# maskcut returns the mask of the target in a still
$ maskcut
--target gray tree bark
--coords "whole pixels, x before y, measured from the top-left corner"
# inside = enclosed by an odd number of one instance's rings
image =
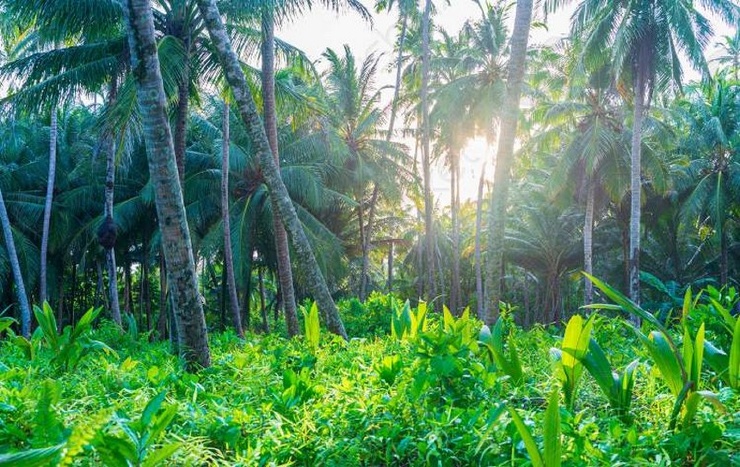
[[[211,366],[205,319],[198,289],[194,259],[176,162],[172,137],[166,113],[166,103],[155,39],[151,3],[147,0],[127,0],[124,10],[133,72],[136,80],[138,101],[141,109],[150,175],[155,189],[155,202],[167,269],[169,290],[171,294],[178,335],[178,348],[189,370]]]
[[[259,159],[265,181],[285,228],[288,232],[297,256],[297,265],[303,269],[309,290],[314,296],[329,330],[345,338],[347,335],[335,304],[320,270],[310,244],[303,230],[292,202],[274,161],[265,130],[257,110],[238,59],[233,50],[223,22],[214,0],[197,0],[201,14],[221,63],[226,77],[232,89],[239,112],[247,128]]]
[[[226,272],[229,301],[229,306],[236,332],[239,337],[244,337],[234,271],[232,246],[231,239],[229,204],[229,170],[230,126],[229,117],[230,115],[228,103],[223,102],[222,143],[222,165],[221,188],[221,211],[224,234],[224,261]]]
[[[500,124],[500,131],[495,165],[494,180],[488,235],[488,250],[484,318],[484,322],[490,326],[498,317],[502,291],[503,263],[505,236],[506,210],[510,180],[510,174],[513,163],[514,146],[517,130],[521,89],[526,65],[527,48],[533,8],[533,0],[521,0],[516,3],[514,27],[511,39],[511,47],[506,90]]]
[[[276,167],[279,173],[280,165],[278,139],[277,116],[275,94],[275,66],[274,62],[275,54],[274,17],[272,12],[265,9],[262,14],[262,88],[264,119],[265,128]],[[288,335],[292,337],[300,334],[300,327],[298,322],[288,237],[287,233],[282,223],[275,201],[271,198],[273,209],[273,225],[277,257],[279,282],[283,300]]]
[[[22,336],[26,338],[30,338],[31,311],[23,279],[12,233],[12,229],[1,189],[0,190],[0,222],[2,226],[5,242],[5,246],[8,254],[15,284],[16,294],[20,310],[21,332]]]
[[[40,257],[40,283],[39,300],[41,304],[47,301],[47,264],[51,211],[52,209],[55,180],[57,152],[57,134],[58,130],[57,119],[57,109],[55,105],[51,110],[50,125],[49,152],[49,158],[48,175],[44,210],[42,231],[42,235]]]

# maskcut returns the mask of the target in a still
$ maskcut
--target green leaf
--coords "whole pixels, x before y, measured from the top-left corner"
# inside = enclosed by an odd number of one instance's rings
[[[740,318],[735,323],[729,358],[728,370],[729,378],[729,383],[732,388],[737,390],[740,389]]]
[[[162,446],[156,450],[149,454],[142,465],[142,467],[155,467],[161,464],[168,459],[178,451],[181,447],[183,443],[177,442]]]
[[[559,467],[561,464],[561,430],[560,421],[559,398],[557,391],[552,391],[544,417],[544,462],[547,467]]]
[[[509,412],[513,422],[523,441],[534,467],[545,467],[543,460],[536,443],[530,431],[514,408],[508,407]]]
[[[0,454],[0,467],[24,467],[47,466],[55,460],[64,448],[64,444],[60,444],[54,446],[37,449],[32,449],[15,453],[7,454]]]
[[[637,335],[647,348],[653,360],[657,366],[664,380],[674,396],[678,396],[681,392],[684,386],[683,375],[678,359],[665,335],[659,331],[652,331],[648,338],[638,331],[636,331]]]
[[[312,351],[316,351],[318,349],[320,341],[320,329],[319,312],[317,303],[313,302],[308,312],[304,308],[303,312],[304,316],[304,322],[306,341],[309,347]]]
[[[705,340],[704,343],[704,357],[707,363],[717,375],[721,379],[732,388],[731,378],[729,374],[730,360],[728,355],[722,350],[716,347],[711,341]]]
[[[613,406],[615,401],[615,378],[610,364],[603,350],[595,339],[591,339],[589,343],[589,349],[585,356],[581,360],[584,366],[594,379],[610,402]]]
[[[145,408],[142,413],[140,421],[142,430],[147,429],[149,426],[153,418],[159,410],[166,397],[166,391],[162,391],[150,400]]]
[[[638,316],[651,324],[668,336],[668,331],[662,323],[656,319],[654,315],[645,310],[628,298],[604,282],[589,274],[583,273],[591,282],[609,298],[625,311]],[[594,308],[615,309],[608,305],[604,306],[600,305],[591,305],[590,308]],[[676,345],[671,346],[675,348]]]

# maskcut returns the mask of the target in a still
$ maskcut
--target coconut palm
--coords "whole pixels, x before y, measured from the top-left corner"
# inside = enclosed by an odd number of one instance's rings
[[[180,184],[174,154],[174,147],[166,112],[165,94],[156,49],[151,3],[147,0],[129,0],[124,7],[132,68],[136,77],[138,100],[142,115],[150,171],[155,191],[155,199],[167,269],[174,312],[178,329],[179,349],[190,368],[210,366],[210,355],[203,309],[197,287],[197,276]]]
[[[507,201],[510,181],[510,172],[513,164],[514,146],[518,122],[519,103],[525,68],[530,25],[532,17],[533,2],[529,0],[516,2],[516,10],[511,40],[505,93],[500,120],[500,129],[496,154],[492,200],[489,219],[488,240],[487,274],[486,278],[484,320],[490,326],[498,317],[501,288]]]
[[[728,230],[733,217],[735,201],[740,193],[740,162],[738,153],[740,148],[740,87],[736,84],[728,83],[722,79],[717,79],[713,83],[693,89],[686,98],[684,114],[688,121],[689,131],[681,147],[684,152],[693,156],[688,166],[683,188],[690,193],[684,204],[684,217],[691,224],[708,224],[713,228],[720,247],[720,285],[725,286],[728,282],[728,256],[730,236]]]
[[[636,1],[616,2],[605,0],[585,0],[578,5],[572,17],[572,36],[584,38],[584,57],[588,65],[609,63],[622,86],[630,89],[633,112],[631,152],[630,227],[630,298],[638,303],[640,290],[639,265],[641,203],[642,184],[641,175],[641,142],[644,117],[656,90],[669,83],[681,86],[682,64],[677,58],[681,53],[687,57],[690,65],[708,77],[709,73],[703,51],[713,33],[710,21],[695,8],[697,3],[704,7],[729,24],[737,24],[740,19],[740,7],[730,0],[710,0],[675,2],[671,0],[648,2]],[[565,0],[550,0],[547,6],[553,9],[571,1]]]

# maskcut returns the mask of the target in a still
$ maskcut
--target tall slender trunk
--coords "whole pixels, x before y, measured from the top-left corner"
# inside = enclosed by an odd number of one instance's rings
[[[151,5],[148,0],[128,0],[124,12],[127,27],[132,69],[136,79],[138,100],[141,111],[149,167],[155,193],[155,201],[173,305],[173,312],[177,326],[179,351],[184,358],[188,369],[211,366],[210,356],[204,312],[198,291],[194,258],[175,158],[173,142],[166,113],[166,103],[156,46]]]
[[[174,32],[177,38],[181,39],[185,52],[185,59],[181,64],[181,70],[180,81],[177,88],[178,98],[178,103],[175,118],[175,125],[173,137],[174,150],[179,179],[181,184],[184,182],[187,132],[187,126],[189,107],[190,66],[189,62],[191,42],[190,37],[187,13],[187,6],[188,2],[185,0],[179,0],[175,6]]]
[[[476,216],[475,239],[474,251],[475,261],[476,285],[477,309],[477,315],[480,320],[484,320],[484,296],[482,270],[481,246],[482,226],[483,196],[485,181],[485,177],[486,163],[484,162],[479,182],[477,197]]]
[[[115,163],[116,155],[116,150],[114,142],[112,129],[104,129],[103,144],[106,160],[106,175],[104,193],[104,221],[115,231],[114,206],[115,182],[116,167]],[[111,316],[114,322],[120,326],[122,325],[118,292],[116,259],[115,254],[115,234],[113,244],[105,248],[106,264],[109,279],[108,286],[109,303]],[[112,104],[117,97],[117,81],[114,77],[110,85],[109,94],[109,103]]]
[[[229,205],[229,179],[230,117],[229,106],[227,102],[223,102],[222,129],[222,166],[221,189],[221,211],[224,234],[224,261],[226,273],[229,302],[229,308],[232,315],[233,323],[238,336],[244,337],[236,285],[233,260],[233,254],[231,240]]]
[[[164,255],[162,251],[160,251],[159,268],[159,282],[160,286],[159,295],[159,313],[157,323],[157,329],[160,339],[164,339],[167,335],[168,325],[168,310],[167,289],[166,266],[164,259]]]
[[[499,314],[499,306],[502,294],[503,268],[503,260],[505,237],[506,209],[518,120],[520,95],[526,64],[527,47],[532,16],[533,0],[521,0],[516,3],[514,27],[511,39],[511,48],[505,98],[501,117],[499,138],[495,163],[494,182],[488,236],[488,250],[484,316],[484,321],[491,326]]]
[[[259,292],[260,296],[260,306],[263,328],[263,333],[269,333],[269,325],[267,317],[267,312],[265,302],[265,292],[263,272],[263,267],[257,267],[258,271]]]
[[[584,219],[583,239],[584,259],[584,271],[590,275],[593,275],[593,238],[594,216],[595,181],[592,176],[587,178],[588,188],[586,203],[586,209]],[[584,302],[587,306],[593,303],[593,285],[589,278],[584,278]]]
[[[393,293],[393,282],[394,264],[393,266],[394,260],[394,247],[395,243],[392,239],[389,244],[388,269],[388,281],[387,286],[389,294]]]
[[[131,265],[130,261],[129,261],[124,254],[124,312],[128,314],[132,314],[132,282]]]
[[[277,115],[275,97],[275,66],[274,62],[275,54],[274,21],[273,13],[264,7],[262,15],[262,89],[264,112],[264,123],[268,141],[273,157],[274,162],[279,174],[280,164],[278,140]],[[274,197],[270,197],[273,208],[273,225],[277,257],[278,273],[280,288],[283,292],[283,301],[288,335],[292,337],[300,334],[300,327],[298,322],[288,237],[286,230],[282,223],[281,216]]]
[[[459,162],[459,153],[455,152],[451,155],[451,212],[452,234],[452,251],[453,257],[450,294],[450,310],[456,315],[460,307],[461,294],[460,277],[460,239],[459,216],[460,203],[459,190],[460,171]]]
[[[635,84],[634,114],[631,147],[630,190],[629,270],[629,295],[631,300],[639,304],[640,300],[640,289],[639,266],[641,205],[641,143],[642,125],[645,108],[645,92],[646,86],[644,73],[637,69]]]
[[[303,269],[307,287],[314,296],[329,330],[345,338],[347,335],[335,304],[298,217],[289,195],[274,161],[265,130],[257,110],[238,59],[233,50],[223,22],[214,0],[197,0],[201,15],[208,30],[214,47],[218,55],[226,77],[232,89],[239,112],[245,124],[259,160],[265,181],[277,212],[290,236],[297,258],[296,264]]]
[[[30,338],[31,312],[21,271],[14,240],[12,234],[12,230],[1,188],[0,190],[0,222],[2,226],[5,241],[5,245],[11,265],[16,294],[20,310],[21,333],[25,338]]]
[[[50,224],[54,190],[57,156],[57,109],[55,105],[51,110],[50,125],[49,150],[49,158],[48,175],[44,210],[40,258],[40,281],[39,302],[44,303],[47,299],[47,264]]]
[[[430,140],[429,107],[428,96],[429,76],[430,44],[431,0],[425,0],[425,6],[422,21],[422,41],[421,82],[420,98],[421,102],[422,146],[422,162],[424,190],[425,255],[426,261],[427,302],[431,304],[436,295],[434,249],[433,200],[431,189],[431,163]]]
[[[372,241],[372,236],[375,225],[375,219],[380,185],[376,182],[374,185],[369,208],[368,221],[364,237],[362,256],[361,287],[360,299],[364,302],[369,284],[369,256],[373,248]],[[401,30],[399,39],[396,69],[394,92],[391,104],[391,110],[389,121],[388,132],[386,136],[386,142],[390,142],[392,138],[395,127],[400,89],[402,81],[402,66],[403,50],[406,38],[408,24],[407,13],[401,12]]]

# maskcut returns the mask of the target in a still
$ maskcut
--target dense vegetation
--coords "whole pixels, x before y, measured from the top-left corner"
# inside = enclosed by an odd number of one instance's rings
[[[459,31],[445,31],[435,2],[334,0],[0,0],[0,465],[98,464],[353,465],[641,464],[740,465],[740,298],[740,229],[740,6],[733,0],[622,2],[595,0],[571,1],[464,2],[471,16]],[[317,61],[275,34],[314,7],[367,20],[383,13],[397,16],[397,35],[387,70],[381,51],[361,58],[349,47],[327,49]],[[541,16],[574,6],[570,37],[549,45],[531,45],[530,36]],[[490,153],[481,167],[471,167],[465,154],[481,143]],[[447,192],[433,190],[435,172],[448,175]],[[699,73],[700,81],[682,82],[686,66]],[[720,23],[735,29],[726,37],[713,34]],[[462,199],[471,184],[477,185],[477,199]],[[393,87],[380,86],[386,72],[396,77]]]

